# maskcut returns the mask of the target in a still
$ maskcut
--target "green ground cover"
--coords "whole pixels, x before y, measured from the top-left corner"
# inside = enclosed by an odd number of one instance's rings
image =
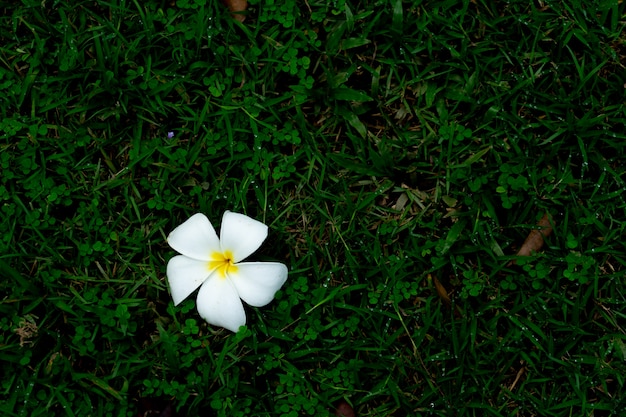
[[[619,1],[553,1],[251,0],[246,22],[235,22],[218,1],[198,0],[25,0],[0,2],[0,410],[3,416],[152,416],[164,411],[178,416],[330,416],[339,401],[346,400],[360,416],[626,416],[626,238],[626,106],[626,7]],[[254,259],[283,261],[290,269],[288,281],[267,308],[247,308],[248,326],[236,334],[206,325],[197,314],[193,297],[174,308],[165,279],[165,264],[175,253],[164,241],[170,231],[194,213],[203,212],[217,227],[225,209],[245,213],[269,225],[270,236]],[[553,231],[540,251],[511,264],[530,230],[546,212],[553,217]]]

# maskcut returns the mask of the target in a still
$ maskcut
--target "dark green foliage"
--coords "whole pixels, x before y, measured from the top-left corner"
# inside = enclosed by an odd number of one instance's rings
[[[0,3],[0,357],[2,364],[0,411],[7,416],[137,416],[171,407],[177,415],[272,416],[329,415],[340,400],[351,402],[359,416],[600,416],[625,414],[626,347],[625,316],[626,142],[624,104],[624,6],[616,1],[263,1],[250,1],[245,23],[235,22],[217,0],[115,1],[24,0]],[[195,212],[203,212],[217,225],[224,209],[243,212],[270,225],[270,237],[254,259],[284,261],[290,268],[289,280],[267,308],[247,308],[248,327],[236,334],[206,325],[198,315],[193,297],[174,308],[165,281],[165,264],[174,253],[164,241],[171,230]],[[514,255],[545,212],[553,215],[553,231],[539,252],[521,260]]]

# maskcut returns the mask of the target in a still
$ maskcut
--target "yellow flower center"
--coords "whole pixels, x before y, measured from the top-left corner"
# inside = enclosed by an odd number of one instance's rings
[[[233,261],[233,256],[231,252],[227,250],[223,252],[213,252],[210,257],[211,260],[208,263],[208,269],[212,271],[216,270],[220,278],[225,278],[228,272],[236,272],[238,268]]]

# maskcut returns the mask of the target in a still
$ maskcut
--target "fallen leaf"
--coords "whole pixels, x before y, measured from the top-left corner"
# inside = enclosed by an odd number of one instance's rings
[[[538,252],[542,247],[544,243],[544,239],[552,233],[552,218],[547,212],[539,221],[536,225],[540,228],[531,230],[526,239],[516,254],[518,256],[530,256],[534,252]],[[515,260],[511,262],[514,264]]]
[[[442,301],[449,307],[451,306],[451,300],[446,289],[445,288],[436,277],[432,277],[432,280],[435,286],[437,293]],[[429,275],[429,279],[431,277],[430,273]]]
[[[448,309],[452,308],[452,302],[447,290],[441,282],[435,277],[428,273],[427,279],[434,284],[437,293],[439,297],[443,303]],[[457,304],[453,311],[455,317],[463,317],[463,312]]]
[[[228,8],[231,13],[232,17],[242,23],[245,19],[245,14],[241,13],[246,11],[247,5],[247,0],[222,0],[223,4]]]
[[[341,401],[338,405],[335,414],[338,417],[356,417],[356,415],[352,407],[345,401]]]

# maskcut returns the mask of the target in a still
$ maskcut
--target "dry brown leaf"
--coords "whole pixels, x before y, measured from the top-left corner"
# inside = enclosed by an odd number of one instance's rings
[[[446,289],[442,283],[435,277],[428,273],[427,279],[433,282],[436,290],[439,297],[443,303],[448,309],[452,308],[452,301]],[[463,312],[459,306],[455,306],[453,312],[456,317],[463,317]]]
[[[231,13],[232,17],[242,23],[245,19],[244,13],[247,7],[247,0],[222,0],[223,4],[228,8]]]
[[[338,405],[335,414],[338,417],[355,417],[356,415],[353,408],[345,401],[341,401]]]
[[[530,256],[534,252],[540,251],[544,243],[544,239],[552,233],[551,218],[547,212],[536,225],[540,227],[540,229],[532,229],[523,244],[517,253],[517,256]]]
[[[538,252],[542,247],[544,243],[544,239],[552,233],[552,218],[547,212],[536,225],[540,228],[531,230],[525,241],[516,254],[518,256],[530,256],[534,252]],[[515,264],[515,261],[511,262]]]
[[[451,306],[451,300],[446,289],[445,288],[439,281],[436,277],[432,277],[433,282],[435,286],[437,292],[442,301],[449,307]]]

